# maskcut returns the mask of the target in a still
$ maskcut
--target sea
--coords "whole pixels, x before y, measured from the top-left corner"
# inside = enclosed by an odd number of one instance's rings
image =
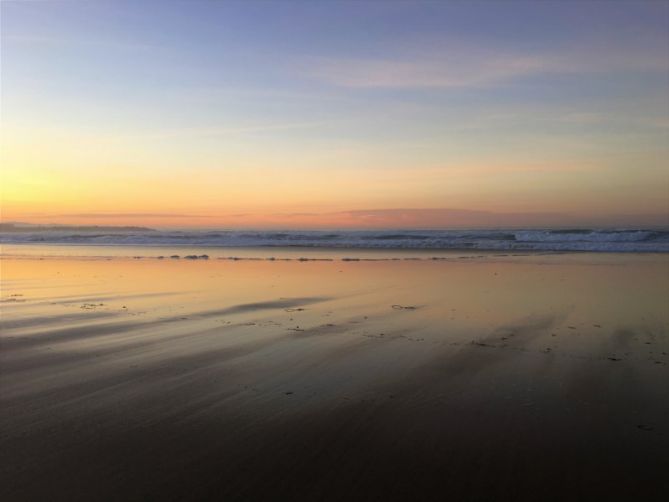
[[[24,228],[19,231],[0,231],[0,244],[22,245],[117,246],[168,248],[177,247],[204,248],[308,248],[438,250],[557,252],[669,253],[669,229],[532,229],[458,230],[373,230],[309,231],[299,230],[273,231],[209,230],[157,230],[140,228],[112,230],[101,227],[87,227],[83,230],[75,227],[61,228],[34,229]]]

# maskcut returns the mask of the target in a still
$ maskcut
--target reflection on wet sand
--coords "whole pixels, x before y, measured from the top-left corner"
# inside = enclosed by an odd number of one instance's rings
[[[104,500],[351,500],[565,500],[601,497],[661,499],[669,457],[669,340],[669,256],[537,255],[524,257],[428,261],[296,261],[7,259],[2,260],[1,489],[2,500]]]

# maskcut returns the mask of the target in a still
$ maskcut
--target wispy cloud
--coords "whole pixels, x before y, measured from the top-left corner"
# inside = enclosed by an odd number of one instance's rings
[[[523,57],[493,57],[470,60],[459,55],[446,57],[418,60],[394,59],[325,59],[317,62],[306,72],[311,76],[338,86],[361,88],[399,88],[406,87],[429,88],[445,88],[483,85],[519,76],[531,74],[540,71],[544,64],[539,58],[529,56]]]
[[[92,213],[73,213],[45,216],[46,217],[83,218],[97,219],[98,218],[110,218],[114,219],[123,218],[201,218],[208,218],[211,216],[201,215],[170,213],[121,213],[96,212]]]
[[[593,46],[571,50],[538,52],[533,50],[527,52],[459,47],[444,44],[442,49],[426,48],[411,54],[402,54],[392,58],[371,58],[347,59],[325,58],[308,61],[303,65],[303,74],[336,86],[355,88],[442,88],[481,87],[530,76],[556,74],[582,74],[649,71],[666,73],[669,69],[669,59],[665,53],[622,48],[616,49]]]
[[[475,210],[444,208],[391,208],[386,209],[354,210],[342,212],[341,215],[347,217],[352,221],[371,226],[416,227],[445,227],[452,226],[465,227],[469,226],[530,225],[539,223],[548,224],[553,224],[564,221],[564,215],[557,213],[504,213],[481,210]]]
[[[276,222],[291,222],[294,226],[307,227],[383,228],[469,228],[558,227],[568,225],[576,226],[585,225],[637,225],[660,226],[667,224],[667,214],[657,213],[631,214],[604,214],[585,217],[581,214],[557,212],[503,212],[484,210],[475,210],[451,208],[382,208],[378,209],[352,210],[310,215],[288,214],[274,215]],[[267,216],[265,221],[271,221],[273,217]]]
[[[107,224],[113,219],[115,224],[139,224],[160,227],[180,227],[185,225],[207,228],[248,229],[252,228],[303,229],[311,228],[392,229],[495,228],[589,226],[667,226],[669,222],[667,213],[592,213],[587,216],[574,212],[520,211],[506,212],[502,211],[436,207],[430,208],[406,208],[357,209],[321,212],[245,213],[227,214],[213,211],[210,216],[169,213],[78,213],[54,215],[23,214],[11,219],[18,221],[43,222],[47,217],[50,224]],[[199,221],[202,217],[208,220]]]
[[[64,47],[70,47],[100,49],[100,48],[127,51],[150,50],[157,50],[162,48],[158,45],[128,41],[103,39],[78,39],[70,37],[59,37],[39,35],[25,34],[18,35],[12,34],[3,37],[3,41],[10,43],[28,46],[35,46],[45,48],[61,49]]]
[[[132,135],[133,138],[141,137],[143,139],[164,139],[179,138],[220,137],[270,132],[309,129],[331,124],[333,122],[327,121],[312,121],[310,122],[280,123],[260,124],[254,124],[245,126],[231,127],[203,127],[183,128],[153,132],[144,134],[141,133]]]

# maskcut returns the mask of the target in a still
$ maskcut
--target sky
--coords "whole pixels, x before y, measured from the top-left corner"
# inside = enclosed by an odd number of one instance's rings
[[[282,228],[437,228],[518,226],[669,226],[669,1],[416,2],[302,1],[4,1],[0,2],[2,67],[1,205],[3,221],[167,227]]]

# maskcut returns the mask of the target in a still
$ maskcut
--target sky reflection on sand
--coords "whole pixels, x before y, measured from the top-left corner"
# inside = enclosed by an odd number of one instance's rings
[[[669,259],[666,255],[631,256],[590,254],[487,258],[472,260],[348,262],[196,261],[5,258],[2,262],[2,370],[3,488],[10,496],[38,496],[41,488],[31,483],[36,475],[77,498],[91,493],[92,485],[121,498],[141,489],[157,497],[172,493],[193,499],[215,492],[240,497],[304,493],[331,500],[348,495],[355,485],[363,493],[375,493],[382,478],[385,493],[401,490],[400,469],[432,491],[447,472],[459,474],[450,481],[455,493],[464,493],[471,474],[484,465],[492,484],[476,488],[480,496],[541,495],[549,474],[557,472],[573,481],[563,489],[588,489],[577,473],[599,463],[592,475],[606,481],[621,479],[619,490],[632,490],[641,474],[653,478],[666,458],[669,400],[667,396]],[[67,468],[83,473],[81,479],[65,488],[62,473]],[[243,469],[212,473],[211,468],[232,463]],[[263,458],[253,452],[256,442],[263,441]],[[119,455],[125,460],[123,469],[112,461]],[[135,444],[124,443],[121,438],[135,437]],[[115,437],[121,446],[107,445]]]

